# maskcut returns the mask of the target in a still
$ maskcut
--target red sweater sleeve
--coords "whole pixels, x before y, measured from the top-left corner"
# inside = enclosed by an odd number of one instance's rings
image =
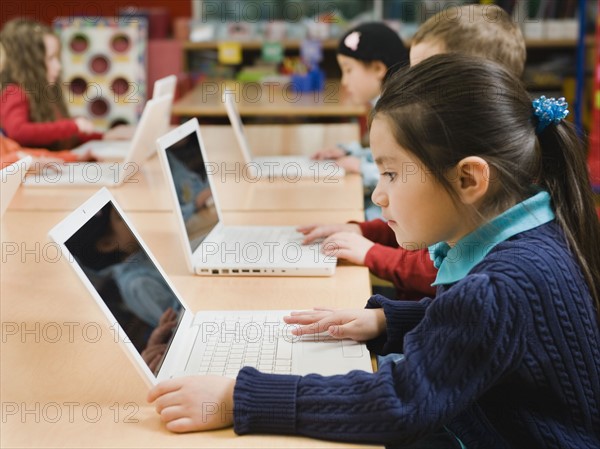
[[[435,279],[437,272],[433,265],[427,249],[411,251],[399,247],[395,234],[391,228],[381,218],[364,222],[352,222],[359,225],[363,236],[376,243],[367,253],[365,259],[365,264],[374,275],[393,283],[397,291],[398,299],[409,300],[416,300],[429,296],[434,297],[436,289],[431,286]]]
[[[371,221],[361,222],[353,222],[359,225],[363,236],[372,241],[387,246],[396,248],[399,246],[393,231],[387,224],[387,223],[380,219],[376,219]]]
[[[25,91],[15,85],[8,85],[2,92],[0,100],[0,124],[6,135],[23,146],[36,147],[50,147],[56,142],[74,137],[84,141],[94,138],[101,138],[101,134],[80,134],[74,119],[61,119],[50,122],[32,122],[30,118],[29,102]]]
[[[422,298],[435,296],[436,288],[431,286],[435,279],[437,271],[434,267],[427,250],[410,251],[400,247],[394,248],[376,243],[367,253],[365,259],[365,264],[373,274],[394,284],[397,290],[398,299],[409,300],[417,300]]]

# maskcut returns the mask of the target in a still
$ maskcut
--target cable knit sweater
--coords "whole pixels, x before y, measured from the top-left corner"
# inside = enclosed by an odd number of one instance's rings
[[[78,143],[82,143],[89,140],[102,138],[102,133],[80,133],[74,119],[64,118],[49,122],[32,122],[30,116],[30,104],[26,92],[15,84],[9,84],[2,91],[0,97],[0,125],[6,136],[23,146],[39,148],[53,148],[67,149]]]
[[[435,300],[426,298],[418,302],[392,301],[380,296],[373,296],[366,307],[383,307],[387,321],[387,333],[369,344],[378,353],[403,352],[406,356],[402,362],[386,364],[377,374],[355,371],[343,376],[287,376],[263,374],[251,368],[244,368],[238,376],[234,394],[234,427],[237,434],[256,433],[297,434],[333,440],[394,445],[411,442],[445,425],[470,449],[511,448],[596,449],[600,447],[600,330],[592,300],[578,265],[568,248],[563,234],[554,220],[500,242],[461,279],[454,283],[439,286]]]

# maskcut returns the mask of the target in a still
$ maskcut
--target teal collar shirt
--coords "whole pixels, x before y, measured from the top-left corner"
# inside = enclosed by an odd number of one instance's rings
[[[545,190],[540,192],[522,202],[517,204],[461,239],[452,247],[445,242],[441,242],[429,247],[430,256],[438,272],[433,286],[455,283],[465,277],[489,252],[496,245],[518,234],[542,225],[553,220],[555,216],[551,206],[550,195]]]

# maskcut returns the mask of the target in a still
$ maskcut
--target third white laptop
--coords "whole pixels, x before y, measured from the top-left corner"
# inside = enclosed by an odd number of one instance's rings
[[[35,187],[64,187],[69,185],[86,186],[117,186],[122,184],[138,172],[141,166],[155,148],[155,142],[158,137],[157,130],[166,129],[163,125],[169,122],[172,100],[171,96],[167,95],[159,98],[148,100],[131,141],[125,141],[128,147],[125,159],[121,162],[91,162],[49,163],[43,164],[35,174],[28,175],[25,180],[25,185]],[[86,144],[91,150],[94,145],[102,143],[102,141],[92,141]]]
[[[336,340],[327,335],[295,337],[291,333],[292,326],[284,324],[282,318],[288,311],[266,310],[231,311],[200,311],[194,314],[180,297],[159,265],[108,190],[102,189],[50,231],[50,237],[59,245],[64,256],[86,287],[116,333],[119,342],[150,385],[172,377],[199,374],[209,374],[235,377],[243,366],[252,366],[266,372],[286,374],[303,374],[316,373],[324,375],[343,374],[353,370],[371,371],[370,355],[365,345],[349,340]]]
[[[212,172],[206,168],[206,154],[197,119],[193,118],[157,140],[159,158],[172,195],[179,234],[190,270],[199,275],[258,275],[281,276],[328,276],[335,273],[336,257],[322,255],[320,243],[302,246],[303,236],[292,226],[225,226],[222,222],[222,216],[212,178]]]
[[[158,98],[162,96],[169,95],[173,96],[175,98],[176,87],[177,83],[177,79],[176,75],[170,75],[163,78],[158,79],[154,82],[153,89],[152,98]]]
[[[240,114],[235,101],[235,94],[231,92],[225,91],[223,97],[227,113],[243,156],[244,161],[248,168],[249,173],[253,176],[258,178],[267,177],[309,178],[316,179],[324,179],[339,178],[345,176],[345,170],[341,167],[332,161],[321,161],[313,160],[306,156],[270,156],[258,157],[253,155],[246,137]]]

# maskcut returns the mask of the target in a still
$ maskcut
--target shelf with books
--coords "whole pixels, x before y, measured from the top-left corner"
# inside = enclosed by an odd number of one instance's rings
[[[183,48],[185,51],[217,49],[220,42],[218,41],[207,41],[199,42],[187,41],[183,43]],[[260,40],[239,41],[231,40],[234,42],[238,42],[243,50],[261,50],[265,43],[270,41]],[[302,40],[295,40],[287,40],[279,41],[284,49],[299,49],[302,43]],[[321,43],[323,49],[337,49],[338,41],[334,39],[328,39],[326,40],[322,40]]]

